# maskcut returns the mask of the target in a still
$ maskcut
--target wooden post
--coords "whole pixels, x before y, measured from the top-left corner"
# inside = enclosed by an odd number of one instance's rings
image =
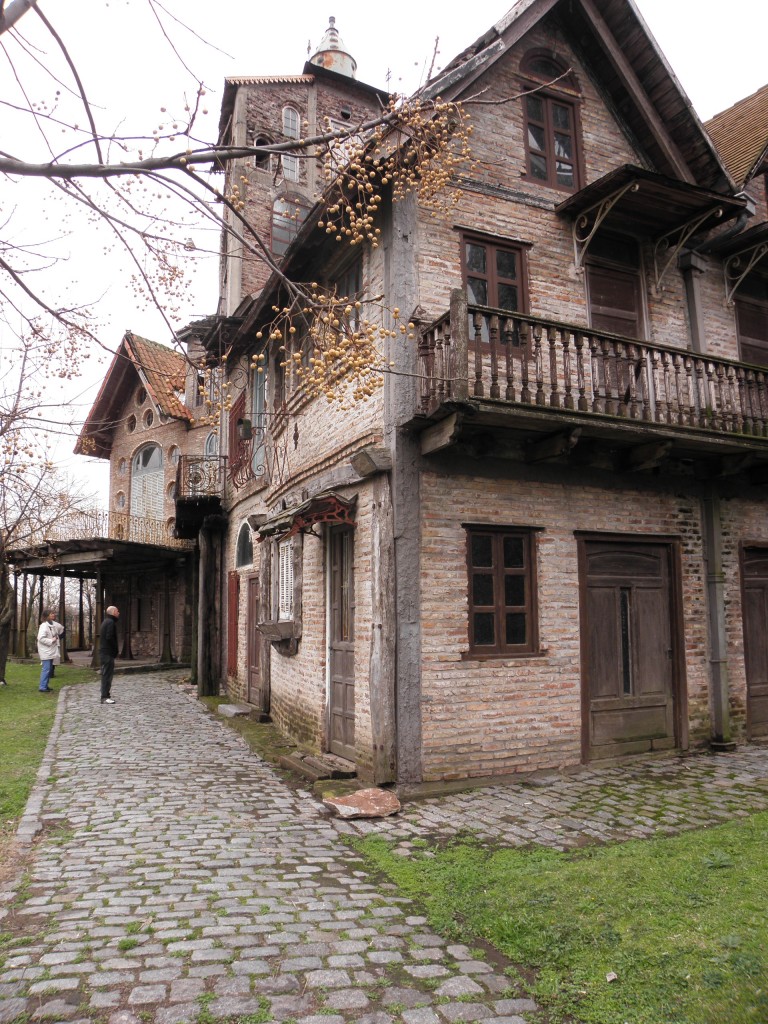
[[[84,622],[83,598],[84,582],[82,573],[79,576],[79,603],[78,626],[78,646],[79,650],[85,650]]]
[[[169,574],[170,570],[170,565],[164,573],[164,591],[163,595],[164,605],[164,616],[162,646],[160,657],[160,662],[164,664],[169,664],[174,660],[171,648],[170,635],[170,617],[171,613],[170,590]]]
[[[133,575],[129,573],[128,577],[127,606],[123,619],[124,623],[123,642],[120,657],[126,660],[133,660],[131,644],[132,618],[132,610],[133,606],[132,599],[132,593]]]
[[[453,386],[455,399],[462,402],[468,398],[468,337],[469,333],[467,295],[463,289],[452,289],[450,297],[450,309],[451,343],[453,359],[450,369],[451,374],[454,378]]]
[[[221,516],[207,516],[204,521],[199,536],[200,556],[197,654],[198,666],[198,696],[218,696],[220,684],[220,652],[222,531],[226,521]]]
[[[68,654],[67,648],[66,629],[66,615],[65,572],[63,566],[60,570],[59,603],[59,621],[65,628],[60,640],[60,659],[62,664],[71,663],[71,659]]]
[[[103,586],[101,574],[101,570],[97,569],[95,593],[95,617],[93,635],[93,647],[91,665],[92,669],[98,669],[100,665],[100,636],[99,631],[101,622],[103,618],[103,610],[104,606],[103,597]]]

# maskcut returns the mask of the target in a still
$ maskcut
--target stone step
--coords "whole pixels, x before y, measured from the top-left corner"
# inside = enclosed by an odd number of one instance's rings
[[[248,705],[238,704],[220,704],[217,709],[219,715],[229,718],[238,717],[245,717],[249,716],[252,709]]]

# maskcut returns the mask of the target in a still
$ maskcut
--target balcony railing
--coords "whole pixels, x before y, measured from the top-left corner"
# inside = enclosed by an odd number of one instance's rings
[[[467,305],[462,293],[453,293],[450,311],[424,329],[419,348],[421,384],[420,413],[431,416],[444,402],[488,399],[527,406],[582,412],[644,422],[698,428],[714,432],[768,437],[768,370],[672,347],[667,348],[540,317]]]
[[[196,456],[182,455],[179,460],[176,481],[176,500],[211,498],[222,498],[224,489],[227,459],[225,456]]]
[[[177,549],[186,549],[190,547],[189,542],[174,538],[172,531],[173,526],[163,520],[135,516],[122,512],[99,510],[65,512],[54,525],[38,531],[25,540],[25,548],[50,542],[63,542],[77,540],[119,540]]]

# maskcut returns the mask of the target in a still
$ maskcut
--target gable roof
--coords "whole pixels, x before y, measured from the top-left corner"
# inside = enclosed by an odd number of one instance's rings
[[[761,89],[711,118],[704,126],[714,142],[731,174],[739,186],[743,185],[758,171],[764,159],[768,158],[768,84]]]
[[[734,182],[695,112],[692,105],[632,0],[519,0],[504,17],[444,68],[421,92],[426,95],[457,99],[466,94],[473,82],[546,17],[553,18],[600,87],[617,116],[646,155],[654,169],[667,176],[719,191],[733,191]]]
[[[128,331],[124,336],[107,373],[94,403],[82,428],[74,449],[76,454],[93,455],[102,458],[110,458],[114,429],[121,420],[126,400],[138,381],[143,383],[159,413],[167,417],[192,422],[192,415],[185,405],[182,397],[185,387],[187,362],[183,355],[177,351]]]

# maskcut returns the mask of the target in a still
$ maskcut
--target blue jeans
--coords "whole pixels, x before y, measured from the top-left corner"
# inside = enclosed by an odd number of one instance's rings
[[[51,677],[53,663],[52,659],[42,660],[41,667],[41,673],[39,686],[39,690],[43,692],[49,689],[49,681]]]

